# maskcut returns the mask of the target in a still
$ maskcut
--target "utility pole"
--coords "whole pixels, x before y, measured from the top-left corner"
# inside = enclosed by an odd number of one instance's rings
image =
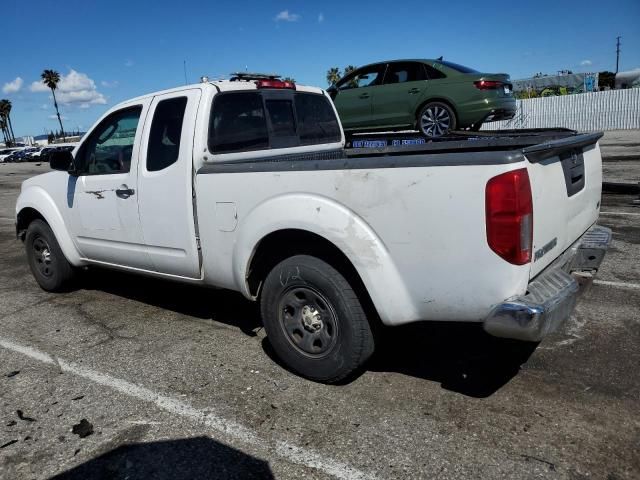
[[[188,82],[187,81],[186,63],[186,60],[183,60],[183,65],[185,81],[185,85],[187,85]]]
[[[620,48],[620,39],[622,38],[621,36],[617,36],[616,53],[616,68],[615,73],[617,74],[619,70],[619,66]]]

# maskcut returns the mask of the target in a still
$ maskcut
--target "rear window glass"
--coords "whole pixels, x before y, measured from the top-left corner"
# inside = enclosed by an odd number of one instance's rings
[[[341,141],[341,132],[336,115],[328,98],[320,94],[296,92],[288,93],[280,92],[277,96],[269,93],[263,95],[259,92],[237,92],[220,94],[215,97],[209,125],[209,150],[214,153],[227,153],[274,148],[281,148],[337,142]]]
[[[212,152],[221,153],[255,150],[269,148],[269,139],[265,114],[261,95],[256,92],[242,92],[217,95],[214,101],[213,109],[210,120],[209,137],[209,148]]]
[[[292,104],[291,100],[267,100],[266,105],[272,130],[272,135],[276,137],[287,136],[292,136],[296,135],[296,130]]]
[[[440,63],[448,67],[461,73],[479,73],[477,70],[461,65],[452,62],[444,61],[440,61]]]
[[[427,72],[428,78],[431,80],[446,78],[446,76],[444,73],[430,65],[429,65],[424,64],[425,68]]]
[[[340,141],[340,129],[334,112],[327,98],[322,95],[310,94],[295,94],[295,103],[298,121],[298,130],[301,142],[304,145],[320,143],[327,143]]]

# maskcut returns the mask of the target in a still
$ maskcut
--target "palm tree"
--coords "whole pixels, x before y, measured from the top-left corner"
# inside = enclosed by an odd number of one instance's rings
[[[4,138],[4,142],[6,146],[10,146],[10,142],[8,140],[6,125],[4,118],[5,117],[0,116],[0,129],[2,132]]]
[[[349,65],[344,68],[344,75],[345,77],[351,73],[356,70],[356,67],[352,65]],[[354,78],[349,81],[350,86],[353,87],[357,87],[357,82],[355,78]]]
[[[340,68],[335,67],[331,68],[327,71],[326,79],[330,86],[338,82],[341,78],[341,73],[339,69]]]
[[[3,98],[0,102],[0,118],[2,122],[2,127],[3,133],[5,137],[5,144],[7,141],[12,144],[15,144],[15,139],[13,136],[10,121],[11,102]]]
[[[7,99],[2,99],[0,102],[0,110],[5,120],[5,122],[8,128],[12,142],[15,144],[15,136],[13,131],[11,119],[10,114],[12,107],[11,101]]]
[[[60,80],[60,76],[58,72],[54,70],[45,69],[41,75],[42,80],[45,85],[51,89],[52,93],[57,116],[60,125],[63,138],[66,141],[62,124],[61,118],[59,112],[55,94],[55,90]]]

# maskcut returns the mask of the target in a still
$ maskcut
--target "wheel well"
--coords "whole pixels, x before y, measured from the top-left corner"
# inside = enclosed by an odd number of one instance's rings
[[[25,235],[28,227],[31,222],[37,219],[42,220],[46,222],[45,218],[36,210],[30,207],[26,207],[21,210],[17,215],[16,230],[16,234],[19,239],[24,240]]]
[[[263,283],[269,272],[281,261],[292,256],[303,254],[313,256],[327,262],[341,273],[353,288],[368,315],[371,320],[379,318],[365,286],[357,271],[351,262],[341,250],[331,242],[322,236],[304,230],[294,229],[287,229],[273,232],[262,239],[257,246],[250,263],[247,278],[248,287],[253,296],[258,297]]]
[[[452,102],[443,98],[435,98],[430,98],[422,102],[416,110],[415,115],[416,127],[418,124],[418,116],[423,107],[427,104],[433,102],[438,102],[443,103],[449,106],[452,110],[456,120],[456,128],[459,124],[458,114],[456,109]]]

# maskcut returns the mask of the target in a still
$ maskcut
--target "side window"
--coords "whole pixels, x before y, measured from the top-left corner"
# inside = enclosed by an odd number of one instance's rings
[[[302,145],[333,142],[340,141],[341,134],[335,113],[330,104],[328,99],[322,95],[302,93],[295,94],[295,104],[298,122],[298,131],[300,139]]]
[[[384,84],[390,84],[417,81],[426,79],[425,71],[420,63],[411,62],[409,63],[390,63],[385,76]]]
[[[215,153],[224,153],[262,149],[270,147],[266,119],[261,94],[254,92],[240,92],[238,93],[226,93],[216,95],[210,119],[208,144],[209,150]]]
[[[147,171],[158,171],[168,167],[178,160],[182,127],[187,101],[187,97],[180,97],[160,101],[156,107],[150,130],[146,163],[147,167]]]
[[[430,80],[446,78],[446,76],[444,73],[430,65],[424,64],[428,77]]]
[[[371,67],[358,70],[346,78],[336,86],[339,90],[343,90],[353,88],[360,88],[370,86],[374,86],[382,84],[382,78],[384,74],[385,65],[378,65]]]
[[[140,116],[143,108],[139,106],[125,109],[115,112],[102,121],[91,133],[87,140],[81,146],[75,159],[76,166],[80,174],[106,174],[125,173],[129,172],[135,136]]]

